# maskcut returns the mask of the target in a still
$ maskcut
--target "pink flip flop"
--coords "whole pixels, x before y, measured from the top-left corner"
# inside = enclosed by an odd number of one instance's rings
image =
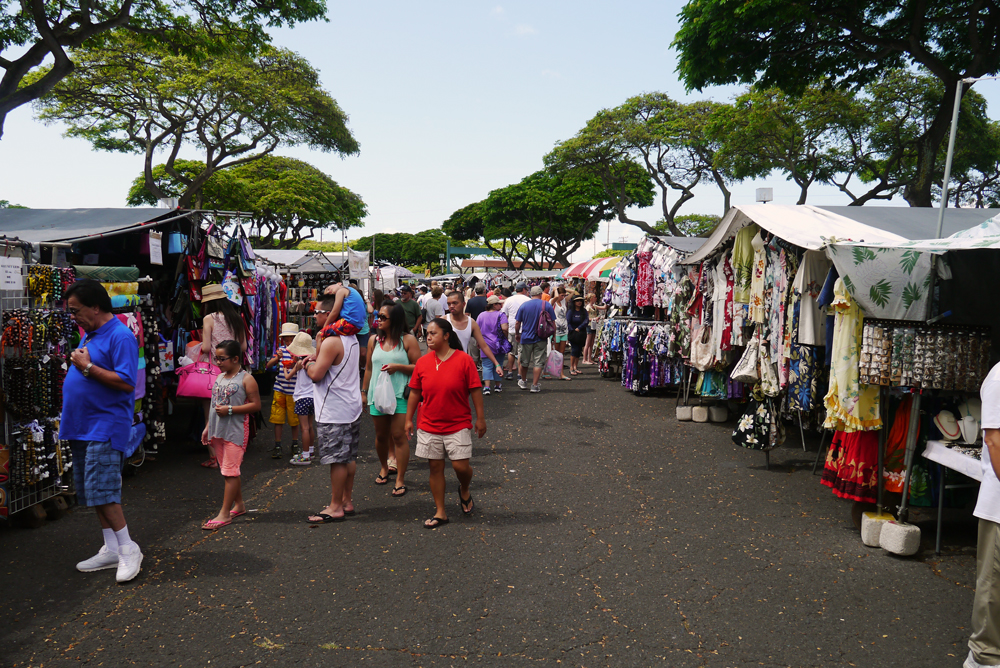
[[[234,519],[243,515],[247,514],[247,510],[241,511],[243,512],[230,511],[230,519]]]
[[[204,530],[212,531],[231,524],[231,520],[225,521],[210,520],[204,523],[201,528]]]

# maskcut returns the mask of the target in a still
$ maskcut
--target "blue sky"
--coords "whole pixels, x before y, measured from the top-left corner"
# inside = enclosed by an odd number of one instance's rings
[[[360,156],[347,158],[300,149],[279,149],[279,153],[307,160],[364,198],[370,211],[364,231],[353,230],[353,237],[380,231],[417,231],[439,226],[454,210],[485,197],[490,190],[513,183],[542,167],[542,158],[556,142],[574,135],[593,114],[642,92],[663,91],[677,99],[731,100],[741,89],[725,86],[687,94],[675,73],[676,55],[670,48],[682,2],[475,2],[347,2],[329,0],[328,23],[315,23],[274,31],[275,42],[302,54],[320,70],[323,83],[350,116],[350,126],[361,145]],[[129,184],[142,168],[141,156],[94,152],[84,141],[63,138],[61,126],[45,126],[32,119],[31,109],[22,108],[9,115],[0,149],[0,197],[34,208],[122,207]],[[779,176],[733,186],[733,203],[753,203],[757,186],[773,186],[777,203],[795,204],[798,190]],[[707,186],[681,212],[722,214],[722,198]],[[848,204],[847,199],[831,187],[810,190],[810,204]],[[611,239],[642,237],[636,228],[611,223]],[[1000,83],[982,81],[976,88],[994,102]],[[657,207],[635,211],[632,216],[652,222],[659,217]],[[601,242],[608,237],[608,226],[601,226]]]

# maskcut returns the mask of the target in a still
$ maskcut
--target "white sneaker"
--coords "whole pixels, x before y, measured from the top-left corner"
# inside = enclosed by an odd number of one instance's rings
[[[485,396],[490,396],[491,392],[490,388],[484,386],[482,390],[482,394]]]
[[[519,379],[518,382],[518,387],[523,390],[528,389],[528,385],[527,384],[523,379]]]
[[[312,457],[306,457],[298,453],[289,460],[290,465],[297,466],[310,466],[312,462]]]
[[[533,384],[530,389],[530,393],[540,393],[541,389],[541,388],[540,384]]]
[[[134,543],[119,548],[118,571],[117,569],[116,579],[118,583],[123,583],[131,580],[137,576],[141,569],[141,565],[143,558],[141,551],[138,545]]]
[[[976,662],[973,654],[971,649],[964,663],[963,664],[963,668],[987,668],[982,664]]]
[[[119,555],[115,552],[111,552],[105,544],[95,556],[80,562],[76,566],[77,570],[81,572],[92,572],[117,567],[119,563]]]

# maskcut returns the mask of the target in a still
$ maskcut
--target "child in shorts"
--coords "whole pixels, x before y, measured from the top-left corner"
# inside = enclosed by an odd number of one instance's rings
[[[202,443],[209,446],[219,464],[220,471],[225,481],[223,502],[220,512],[201,526],[206,530],[215,530],[231,523],[232,519],[247,513],[241,491],[240,468],[249,438],[249,421],[252,414],[260,410],[261,406],[258,386],[252,375],[243,370],[240,363],[241,345],[233,340],[224,340],[215,350],[214,362],[221,370],[213,385],[209,421],[202,433]]]
[[[295,384],[293,393],[294,411],[300,422],[302,445],[302,452],[294,455],[290,461],[290,465],[301,466],[307,466],[311,464],[313,451],[313,446],[315,442],[313,421],[311,417],[314,413],[313,402],[313,392],[314,384],[303,368],[305,363],[316,351],[312,338],[305,332],[299,332],[287,347],[295,361],[292,367],[286,369],[284,373],[286,379],[291,380],[294,376]]]
[[[354,336],[360,332],[364,325],[368,314],[366,305],[360,293],[357,289],[344,286],[342,283],[335,283],[326,289],[319,308],[327,315],[326,324],[321,333],[321,338],[333,335]]]
[[[272,394],[272,402],[269,420],[274,427],[274,446],[271,453],[272,459],[281,459],[282,452],[283,425],[287,422],[292,431],[292,457],[299,453],[298,428],[299,420],[293,409],[294,380],[288,380],[283,372],[294,364],[294,360],[286,347],[299,332],[299,327],[294,323],[284,323],[279,334],[280,345],[274,356],[266,363],[265,368],[278,367]]]

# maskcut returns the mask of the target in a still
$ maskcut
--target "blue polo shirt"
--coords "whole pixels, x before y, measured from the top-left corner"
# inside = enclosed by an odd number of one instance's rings
[[[128,452],[135,405],[134,393],[113,389],[92,378],[85,377],[75,365],[69,365],[63,388],[63,404],[60,428],[60,440],[109,441],[114,450]],[[135,387],[138,368],[138,342],[131,330],[115,317],[97,330],[86,335],[79,346],[87,348],[93,365],[117,373],[123,382]]]
[[[515,319],[521,323],[521,337],[520,342],[523,344],[530,344],[538,342],[540,340],[537,334],[538,323],[540,315],[543,309],[547,311],[552,318],[555,319],[554,310],[550,304],[538,298],[532,298],[520,306],[517,312]]]

